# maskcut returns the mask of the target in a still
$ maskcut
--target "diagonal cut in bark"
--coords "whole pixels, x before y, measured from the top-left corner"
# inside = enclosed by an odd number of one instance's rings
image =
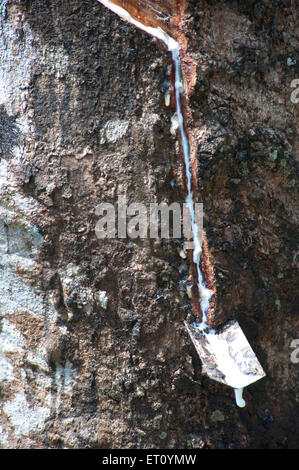
[[[211,327],[215,317],[216,304],[215,300],[216,292],[214,272],[210,259],[206,237],[204,233],[200,244],[198,233],[198,227],[195,221],[194,204],[197,194],[198,168],[192,134],[188,129],[192,119],[191,113],[188,104],[188,91],[183,84],[182,72],[192,77],[191,84],[195,80],[194,76],[195,72],[190,61],[186,60],[186,39],[183,34],[181,26],[185,1],[176,1],[163,2],[157,1],[144,2],[139,0],[122,1],[98,0],[104,5],[126,20],[164,42],[168,49],[172,54],[174,73],[174,97],[178,118],[178,124],[185,176],[183,187],[190,212],[194,246],[193,254],[190,258],[190,273],[191,281],[198,289],[192,289],[192,306],[199,322],[185,323],[186,328],[195,347],[203,363],[203,370],[212,379],[233,387],[235,391],[237,405],[241,407],[246,406],[242,396],[243,388],[265,376],[264,372],[237,321],[231,322],[216,331]]]

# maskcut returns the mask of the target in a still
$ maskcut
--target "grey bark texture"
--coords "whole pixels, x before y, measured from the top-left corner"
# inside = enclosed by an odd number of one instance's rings
[[[298,217],[295,198],[298,104],[291,101],[291,82],[299,77],[295,1],[191,1],[187,3],[184,33],[188,40],[188,55],[197,65],[197,81],[191,101],[194,134],[198,137],[199,184],[205,212],[204,222],[216,275],[218,316],[222,322],[237,318],[268,376],[245,390],[247,408],[236,408],[231,389],[202,375],[200,362],[182,322],[191,310],[185,287],[188,268],[178,255],[181,240],[98,240],[95,233],[97,205],[101,202],[116,203],[119,194],[126,194],[128,202],[183,202],[180,180],[183,174],[178,155],[178,140],[169,133],[173,107],[165,107],[164,96],[170,56],[158,42],[123,21],[96,1],[64,0],[19,0],[8,3],[6,18],[0,18],[0,406],[0,448],[295,448],[298,442],[296,427],[298,360],[294,350],[298,335],[295,292],[298,257],[295,234]]]

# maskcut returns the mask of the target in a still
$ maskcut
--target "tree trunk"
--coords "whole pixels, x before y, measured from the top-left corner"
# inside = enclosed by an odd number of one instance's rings
[[[0,349],[0,448],[291,448],[296,446],[296,374],[299,366],[295,290],[297,254],[296,242],[295,177],[298,101],[296,92],[298,69],[295,2],[190,0],[185,6],[181,23],[186,41],[185,70],[192,64],[192,86],[187,124],[197,161],[199,198],[204,204],[204,225],[216,278],[217,302],[215,317],[219,324],[237,318],[268,376],[246,389],[246,408],[238,409],[234,402],[232,389],[201,375],[201,365],[183,322],[192,309],[186,291],[189,263],[178,255],[184,241],[177,239],[125,238],[99,239],[96,232],[101,202],[116,205],[121,195],[129,203],[171,203],[185,201],[182,186],[184,174],[178,137],[169,133],[175,104],[167,97],[171,56],[157,40],[124,21],[97,1],[18,0],[8,3],[6,17],[0,19]]]

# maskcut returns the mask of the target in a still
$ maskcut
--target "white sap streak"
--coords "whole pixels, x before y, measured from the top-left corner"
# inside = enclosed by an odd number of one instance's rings
[[[199,327],[201,330],[205,330],[208,326],[206,322],[210,299],[214,293],[206,287],[203,280],[203,276],[200,267],[202,248],[201,240],[198,226],[196,222],[195,211],[192,188],[192,174],[190,158],[190,148],[188,139],[184,127],[184,122],[181,104],[181,96],[184,90],[181,74],[180,55],[180,47],[178,42],[167,34],[159,27],[155,28],[147,26],[138,21],[133,18],[128,11],[108,0],[98,0],[105,6],[127,21],[164,42],[168,49],[172,53],[172,57],[175,68],[175,87],[176,105],[178,124],[181,137],[186,172],[187,188],[187,192],[186,203],[189,210],[191,222],[191,228],[193,236],[194,249],[193,254],[193,262],[197,265],[198,282],[198,286],[200,294],[200,303],[203,317]]]
[[[147,26],[133,18],[128,11],[108,0],[97,0],[111,10],[127,21],[139,28],[143,30],[153,36],[163,41],[166,45],[169,50],[173,50],[175,48],[179,47],[178,43],[160,28],[155,28]]]

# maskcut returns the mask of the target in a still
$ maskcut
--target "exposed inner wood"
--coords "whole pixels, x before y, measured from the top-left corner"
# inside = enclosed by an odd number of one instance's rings
[[[194,201],[198,200],[198,165],[196,154],[196,147],[194,137],[192,131],[192,114],[188,103],[196,82],[196,64],[187,56],[187,40],[183,32],[185,0],[171,0],[163,2],[159,1],[124,0],[115,0],[111,2],[129,12],[132,18],[146,26],[157,28],[161,28],[178,41],[181,48],[181,59],[182,75],[184,79],[185,91],[181,96],[181,104],[184,121],[184,128],[190,144],[190,162],[192,170],[192,188]],[[209,323],[212,327],[215,320],[216,296],[216,286],[213,268],[210,258],[207,241],[205,233],[203,233],[202,255],[200,266],[204,276],[206,285],[214,294],[211,300],[207,317]],[[192,262],[192,252],[188,256],[190,264],[189,280],[192,284],[192,301],[191,299],[193,313],[197,316],[199,321],[203,320],[200,303],[200,293],[197,286],[198,282],[196,265]],[[182,183],[182,191],[186,197],[187,192],[186,185],[186,180],[185,175],[180,179]],[[173,94],[172,103],[175,103],[174,73],[172,71],[171,75]],[[180,146],[180,157],[182,164],[183,171],[185,172],[185,167],[182,146]]]

